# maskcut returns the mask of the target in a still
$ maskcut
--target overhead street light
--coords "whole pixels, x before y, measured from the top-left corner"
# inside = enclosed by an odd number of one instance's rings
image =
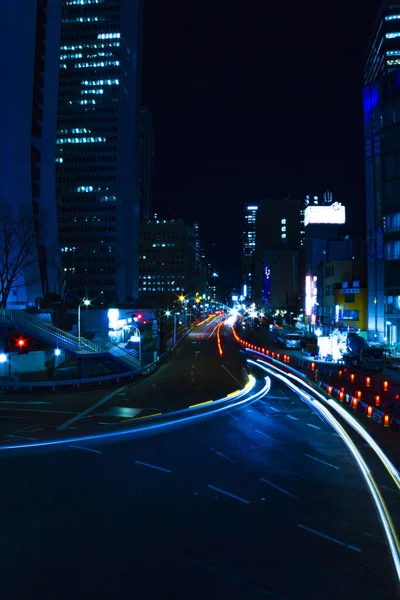
[[[88,307],[91,303],[92,302],[88,299],[85,298],[79,303],[78,308],[78,343],[79,347],[81,343],[81,307],[84,306]]]

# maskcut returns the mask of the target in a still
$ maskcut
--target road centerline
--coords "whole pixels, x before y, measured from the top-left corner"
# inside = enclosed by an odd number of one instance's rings
[[[70,447],[76,449],[78,449],[94,453],[101,454],[102,454],[102,451],[77,445],[70,444]]]
[[[162,472],[172,473],[172,470],[164,468],[159,466],[144,462],[136,460],[135,461],[136,464],[157,470],[164,471]]]
[[[286,490],[271,482],[262,477],[260,480],[269,485],[273,487],[279,491],[295,499],[297,499],[299,498]]]
[[[207,487],[222,494],[237,500],[243,503],[248,505],[252,502],[248,500],[236,495],[232,493],[217,487],[210,484],[208,484]]]
[[[308,527],[298,523],[298,527],[304,530],[314,534],[318,536],[333,542],[344,547],[352,550],[357,552],[361,552],[361,549],[355,546],[346,543],[342,541],[327,535],[314,529]]]
[[[340,470],[340,467],[337,466],[327,462],[323,460],[313,456],[306,453],[303,455],[311,459],[319,462],[325,465],[335,469]]]

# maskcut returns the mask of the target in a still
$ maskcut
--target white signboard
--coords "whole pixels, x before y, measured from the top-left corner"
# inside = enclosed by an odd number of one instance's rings
[[[344,224],[346,221],[345,210],[345,206],[339,203],[334,203],[330,205],[308,205],[304,212],[304,225],[306,226],[310,224]]]

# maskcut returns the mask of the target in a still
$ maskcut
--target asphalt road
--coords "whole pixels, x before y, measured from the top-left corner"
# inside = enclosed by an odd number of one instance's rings
[[[218,318],[196,328],[185,337],[173,352],[170,359],[149,376],[132,383],[122,383],[114,388],[82,390],[51,394],[0,394],[0,439],[11,444],[19,440],[27,441],[61,434],[118,426],[127,420],[157,413],[178,410],[200,402],[218,399],[244,386],[248,378],[244,368],[245,362],[238,352],[228,326],[221,327],[221,337],[223,341],[223,355],[219,356],[216,338],[216,327],[224,319]],[[63,427],[72,419],[71,426]]]
[[[201,599],[205,598],[319,600],[349,599],[378,600],[398,598],[392,563],[373,503],[354,461],[340,438],[287,387],[274,380],[268,397],[202,423],[167,433],[111,445],[76,445],[59,452],[0,456],[0,532],[1,589],[3,598],[80,599]],[[392,491],[394,507],[399,495]]]

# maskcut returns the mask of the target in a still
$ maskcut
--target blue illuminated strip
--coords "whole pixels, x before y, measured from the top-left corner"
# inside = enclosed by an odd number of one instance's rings
[[[387,39],[391,39],[395,38],[400,37],[400,32],[395,32],[391,33],[386,33],[386,37]]]
[[[100,443],[104,440],[124,436],[134,435],[137,433],[155,431],[166,428],[171,428],[182,423],[192,422],[224,411],[233,409],[251,401],[256,401],[268,393],[270,389],[271,381],[269,377],[265,377],[265,383],[261,390],[249,396],[248,395],[254,388],[256,381],[254,377],[250,376],[250,381],[243,389],[238,392],[235,398],[237,402],[232,402],[232,397],[225,397],[219,400],[213,402],[211,406],[224,403],[224,405],[218,408],[199,414],[193,414],[193,409],[186,409],[169,413],[154,418],[153,424],[138,427],[135,429],[130,428],[119,431],[114,431],[106,433],[83,436],[77,436],[70,438],[10,446],[0,446],[0,451],[18,450],[32,448],[48,447],[66,445],[77,442],[83,442],[94,441]],[[160,422],[158,421],[166,416],[173,419],[166,422]],[[190,414],[190,416],[181,418],[181,414]],[[205,408],[200,406],[201,409]]]
[[[400,14],[395,14],[397,15],[389,15],[385,16],[385,20],[387,21],[400,19]]]
[[[388,51],[387,52],[387,56],[400,56],[400,50],[390,50]]]

